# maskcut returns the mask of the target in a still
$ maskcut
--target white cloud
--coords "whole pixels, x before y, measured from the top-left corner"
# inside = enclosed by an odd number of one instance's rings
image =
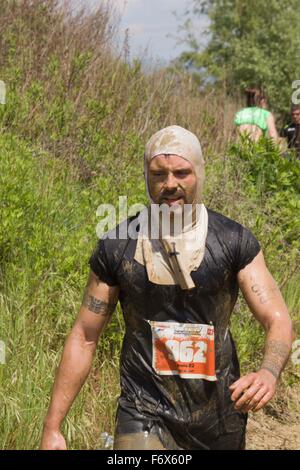
[[[121,17],[120,28],[121,37],[124,37],[124,31],[129,30],[129,44],[132,57],[141,55],[146,48],[149,53],[152,57],[167,61],[172,59],[179,55],[185,48],[185,46],[177,46],[176,38],[179,24],[173,13],[175,11],[180,18],[192,0],[109,0],[109,2]],[[96,6],[107,0],[85,0],[85,3],[90,6]],[[197,26],[198,30],[202,28],[201,20]]]

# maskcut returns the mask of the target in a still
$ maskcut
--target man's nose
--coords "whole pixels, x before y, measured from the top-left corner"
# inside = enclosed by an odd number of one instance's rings
[[[172,173],[169,173],[165,181],[165,189],[170,190],[168,191],[172,190],[177,189],[178,185],[177,179],[176,179]]]

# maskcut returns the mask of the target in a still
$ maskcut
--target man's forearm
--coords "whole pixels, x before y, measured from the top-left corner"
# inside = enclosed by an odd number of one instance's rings
[[[261,369],[265,369],[272,373],[276,379],[278,379],[288,360],[290,354],[292,343],[293,337],[293,333],[291,324],[283,325],[272,325],[267,334],[264,356],[261,367]]]
[[[44,426],[54,429],[59,429],[63,420],[68,412],[73,402],[85,381],[90,371],[96,346],[95,342],[87,342],[82,335],[73,329],[67,339],[60,364],[56,376],[53,388],[50,406],[44,421]]]

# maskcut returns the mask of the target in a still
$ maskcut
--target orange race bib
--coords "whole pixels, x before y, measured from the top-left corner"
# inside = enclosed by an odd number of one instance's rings
[[[215,364],[215,354],[214,327],[211,325],[168,322],[155,322],[151,321],[153,354],[152,352],[152,365],[158,375],[178,375],[182,378],[189,379],[205,379],[211,381],[216,381]]]

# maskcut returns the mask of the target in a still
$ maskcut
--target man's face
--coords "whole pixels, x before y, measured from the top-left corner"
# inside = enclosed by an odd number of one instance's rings
[[[298,109],[296,109],[292,111],[291,115],[294,123],[296,124],[300,124],[300,108]]]
[[[193,166],[185,159],[176,155],[159,155],[152,159],[149,165],[148,180],[149,189],[152,200],[157,204],[166,204],[170,206],[189,204],[193,203],[195,197],[197,185],[197,181]]]

